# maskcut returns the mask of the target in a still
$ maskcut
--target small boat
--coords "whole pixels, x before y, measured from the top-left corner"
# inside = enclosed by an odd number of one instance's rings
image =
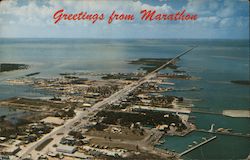
[[[165,140],[160,140],[159,143],[161,144],[165,143]]]

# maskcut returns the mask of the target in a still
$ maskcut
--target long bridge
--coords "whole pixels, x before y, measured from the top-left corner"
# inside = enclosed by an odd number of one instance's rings
[[[158,68],[148,74],[151,74],[159,72],[159,71],[167,66],[173,62],[177,59],[189,52],[195,48],[197,47],[195,46],[196,47],[192,47],[192,48],[185,51],[179,54],[175,57],[170,60]]]

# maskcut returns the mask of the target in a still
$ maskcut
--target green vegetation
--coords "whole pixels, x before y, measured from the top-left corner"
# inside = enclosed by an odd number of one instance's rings
[[[140,58],[140,59],[133,61],[128,62],[131,64],[144,65],[146,65],[140,68],[146,71],[149,72],[150,72],[158,68],[164,64],[168,61],[169,61],[173,58]],[[177,69],[178,67],[173,63],[166,66],[172,69]]]
[[[38,99],[33,99],[18,97],[13,97],[15,98],[6,99],[8,100],[3,100],[4,102],[8,102],[12,104],[12,106],[16,106],[14,105],[17,104],[17,106],[21,106],[21,105],[25,106],[29,106],[41,108],[44,106],[51,108],[62,108],[66,105],[65,104],[49,102],[49,101]]]
[[[233,83],[243,85],[250,85],[250,80],[232,80],[234,81],[230,81]]]
[[[35,150],[38,151],[40,151],[50,143],[53,139],[54,138],[50,138],[46,140],[37,147],[36,148]]]
[[[167,118],[166,116],[166,113],[158,112],[145,111],[143,112],[124,112],[104,110],[97,113],[98,118],[99,117],[104,117],[102,122],[106,124],[120,125],[130,127],[132,123],[136,123],[139,122],[143,125],[156,126],[166,124],[164,125],[169,125],[173,123],[177,126],[179,131],[186,129],[186,127],[182,122],[182,121],[179,116],[169,113]]]
[[[23,69],[27,69],[29,66],[25,64],[15,64],[7,63],[3,63],[1,64],[0,65],[0,72],[5,72],[17,70]]]

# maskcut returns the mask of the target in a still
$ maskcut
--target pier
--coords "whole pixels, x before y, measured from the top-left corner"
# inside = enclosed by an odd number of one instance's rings
[[[220,115],[224,115],[222,113],[216,112],[206,111],[192,108],[192,112],[194,113],[205,114]]]
[[[243,137],[250,138],[250,135],[246,134],[239,133],[225,132],[211,131],[210,131],[203,129],[196,129],[195,131],[208,133],[215,134],[223,135],[232,136]]]
[[[203,145],[204,145],[209,142],[216,139],[218,137],[214,136],[210,138],[192,147],[179,154],[180,157],[190,152]]]

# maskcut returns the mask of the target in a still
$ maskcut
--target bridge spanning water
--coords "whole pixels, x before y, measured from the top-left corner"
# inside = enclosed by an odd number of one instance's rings
[[[158,72],[167,66],[172,63],[179,58],[189,52],[195,48],[197,47],[195,46],[196,47],[192,47],[192,48],[185,51],[179,54],[175,57],[170,60],[161,66],[150,73],[149,74],[157,73]]]

